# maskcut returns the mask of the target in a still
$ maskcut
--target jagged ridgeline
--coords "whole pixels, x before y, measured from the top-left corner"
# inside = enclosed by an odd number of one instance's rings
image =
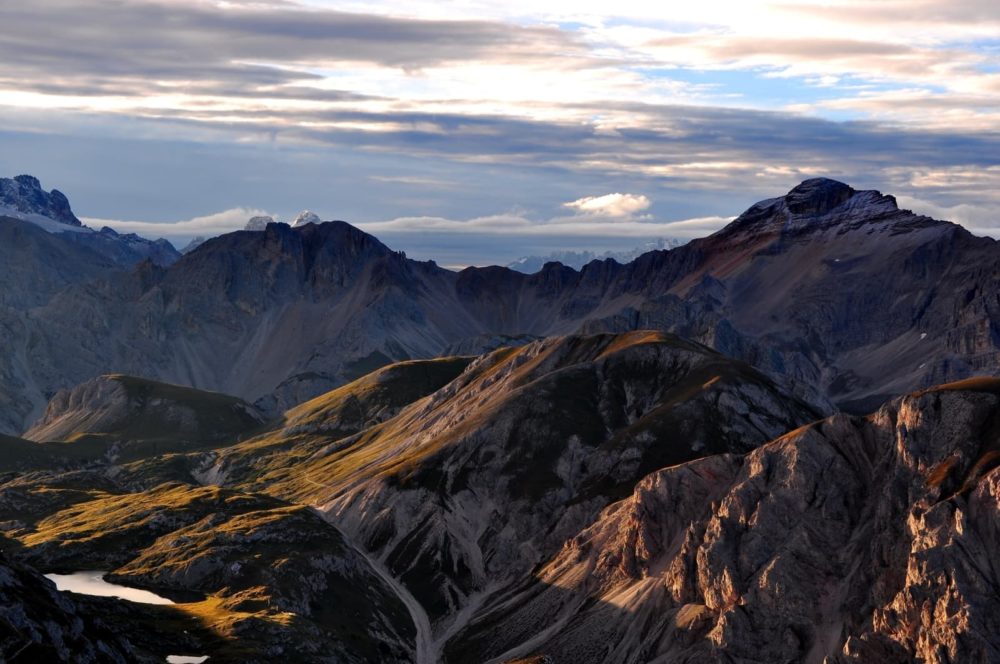
[[[797,393],[814,400],[825,398],[858,413],[908,390],[988,372],[997,364],[996,268],[1000,252],[993,240],[974,236],[959,226],[899,210],[892,197],[823,179],[803,182],[786,196],[757,203],[719,233],[672,250],[650,252],[627,264],[598,260],[577,271],[551,263],[533,276],[498,267],[451,271],[407,258],[346,223],[266,224],[264,230],[235,232],[207,241],[165,268],[147,261],[125,270],[74,240],[79,233],[50,233],[24,222],[0,220],[0,258],[5,266],[2,320],[11,352],[0,358],[0,425],[9,435],[25,431],[55,392],[115,371],[235,395],[273,415],[393,361],[441,356],[454,346],[469,354],[492,348],[488,340],[500,337],[528,339],[567,333],[661,329],[692,339],[794,383]]]
[[[0,355],[0,595],[0,660],[162,662],[169,655],[209,656],[209,662],[819,662],[1000,661],[1000,578],[992,561],[1000,543],[1000,389],[997,384],[997,244],[950,224],[900,210],[892,197],[823,179],[805,181],[785,196],[760,202],[715,235],[622,264],[607,259],[574,270],[551,262],[531,276],[497,267],[452,271],[408,258],[349,225],[303,214],[295,227],[257,218],[246,230],[206,240],[168,261],[124,258],[106,247],[149,246],[71,223],[69,204],[28,177],[1,182],[0,321],[11,351]],[[82,573],[160,596],[161,605],[59,592],[40,575]]]

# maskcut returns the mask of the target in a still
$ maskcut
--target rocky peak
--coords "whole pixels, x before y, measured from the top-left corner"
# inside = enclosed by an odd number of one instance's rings
[[[312,211],[304,210],[297,215],[292,224],[293,227],[300,227],[311,223],[314,224],[318,224],[322,223],[320,217]]]
[[[819,215],[828,213],[849,199],[855,194],[855,190],[847,184],[827,178],[814,178],[805,180],[788,192],[784,198],[785,204],[790,212],[794,214],[810,214]]]
[[[744,234],[749,231],[755,235],[779,233],[784,235],[826,230],[834,227],[843,228],[884,221],[909,223],[915,220],[927,221],[910,212],[898,208],[895,198],[874,190],[859,191],[844,183],[827,178],[814,178],[805,180],[790,190],[785,196],[760,201],[749,208],[728,226],[718,232],[717,237],[740,236],[740,243],[745,239]]]
[[[63,224],[76,227],[82,226],[81,222],[76,218],[72,211],[67,197],[56,189],[46,193],[42,188],[40,182],[36,177],[28,175],[18,175],[12,179],[0,178],[0,206],[7,207],[24,214],[35,214],[43,216]]]

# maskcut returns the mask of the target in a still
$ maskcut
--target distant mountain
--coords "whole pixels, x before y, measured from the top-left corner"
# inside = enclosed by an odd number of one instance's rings
[[[556,263],[579,270],[589,263],[594,261],[613,260],[620,263],[627,263],[650,251],[659,250],[667,250],[681,246],[688,241],[677,238],[661,238],[656,241],[648,243],[630,250],[618,251],[609,250],[601,253],[587,250],[581,251],[575,251],[569,250],[556,252],[543,256],[529,256],[520,258],[508,264],[508,268],[527,274],[533,274],[541,270],[548,263]]]
[[[204,236],[197,236],[192,238],[187,245],[180,249],[180,253],[183,255],[189,253],[198,247],[205,242],[208,238]]]
[[[313,212],[308,210],[304,210],[298,214],[292,223],[292,227],[300,227],[309,224],[318,224],[322,222],[319,216]]]
[[[82,224],[73,213],[67,197],[57,190],[44,191],[38,179],[29,175],[19,175],[12,179],[0,178],[0,216],[30,223],[52,233],[57,233],[110,259],[122,267],[130,267],[144,260],[149,260],[160,266],[170,265],[180,257],[180,253],[165,239],[151,241],[134,234],[119,234],[111,228],[105,227],[98,232]]]
[[[73,213],[67,197],[58,190],[44,191],[38,179],[29,175],[18,175],[12,179],[0,178],[0,207],[5,208],[4,212],[14,212],[29,216],[40,216],[57,223],[72,227],[81,227],[82,224]]]
[[[163,267],[171,265],[179,259],[181,255],[171,243],[165,239],[149,240],[133,233],[120,234],[108,227],[103,227],[98,233],[78,233],[64,236],[73,241],[112,259],[116,263],[124,267],[131,267],[145,260],[150,260],[153,264]]]
[[[674,249],[652,251],[627,264],[592,262],[579,271],[552,263],[530,276],[502,267],[469,268],[457,273],[407,258],[347,223],[268,224],[263,232],[237,232],[210,239],[164,270],[150,264],[116,273],[61,234],[33,233],[28,225],[0,246],[0,260],[24,266],[20,278],[8,277],[16,297],[2,316],[14,352],[0,358],[0,397],[11,405],[3,413],[4,429],[19,434],[55,391],[106,373],[119,372],[234,394],[275,413],[393,361],[434,357],[451,348],[467,353],[495,346],[495,339],[651,329],[672,331],[754,365],[814,402],[827,398],[858,412],[908,390],[992,371],[1000,364],[999,249],[992,239],[975,237],[959,226],[898,209],[893,197],[820,178],[802,183],[785,196],[757,203],[720,232]],[[60,293],[47,285],[54,255],[64,255]],[[16,301],[34,303],[29,317]]]

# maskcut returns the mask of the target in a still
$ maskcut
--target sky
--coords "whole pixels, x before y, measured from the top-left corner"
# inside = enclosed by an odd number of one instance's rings
[[[408,255],[451,266],[498,263],[559,250],[624,250],[661,237],[691,238],[709,234],[758,200],[781,195],[804,178],[823,176],[896,195],[902,207],[963,224],[978,234],[1000,236],[1000,4],[992,0],[669,1],[467,0],[46,0],[0,3],[0,177],[29,173],[65,193],[85,223],[186,243],[191,237],[232,231],[259,213],[289,222],[302,209],[357,225]]]

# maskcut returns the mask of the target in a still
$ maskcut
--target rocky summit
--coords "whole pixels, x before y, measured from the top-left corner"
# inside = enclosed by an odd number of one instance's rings
[[[303,213],[292,226],[257,216],[242,230],[202,240],[175,256],[153,241],[109,230],[61,232],[24,215],[62,221],[35,179],[20,177],[5,183],[0,235],[0,326],[7,349],[0,360],[0,660],[65,662],[161,662],[171,654],[222,662],[605,663],[934,663],[1000,661],[1000,378],[1000,247],[956,225],[901,210],[892,196],[817,177],[751,206],[722,230],[682,246],[652,250],[624,264],[606,256],[575,269],[550,261],[531,275],[498,266],[451,270],[407,257],[353,226]],[[96,583],[155,593],[159,604],[58,590],[43,575],[83,573]]]
[[[19,175],[11,179],[0,177],[0,206],[25,214],[46,217],[61,224],[76,227],[82,226],[82,222],[73,214],[68,198],[61,192],[54,189],[50,192],[43,190],[38,179],[30,175]]]

